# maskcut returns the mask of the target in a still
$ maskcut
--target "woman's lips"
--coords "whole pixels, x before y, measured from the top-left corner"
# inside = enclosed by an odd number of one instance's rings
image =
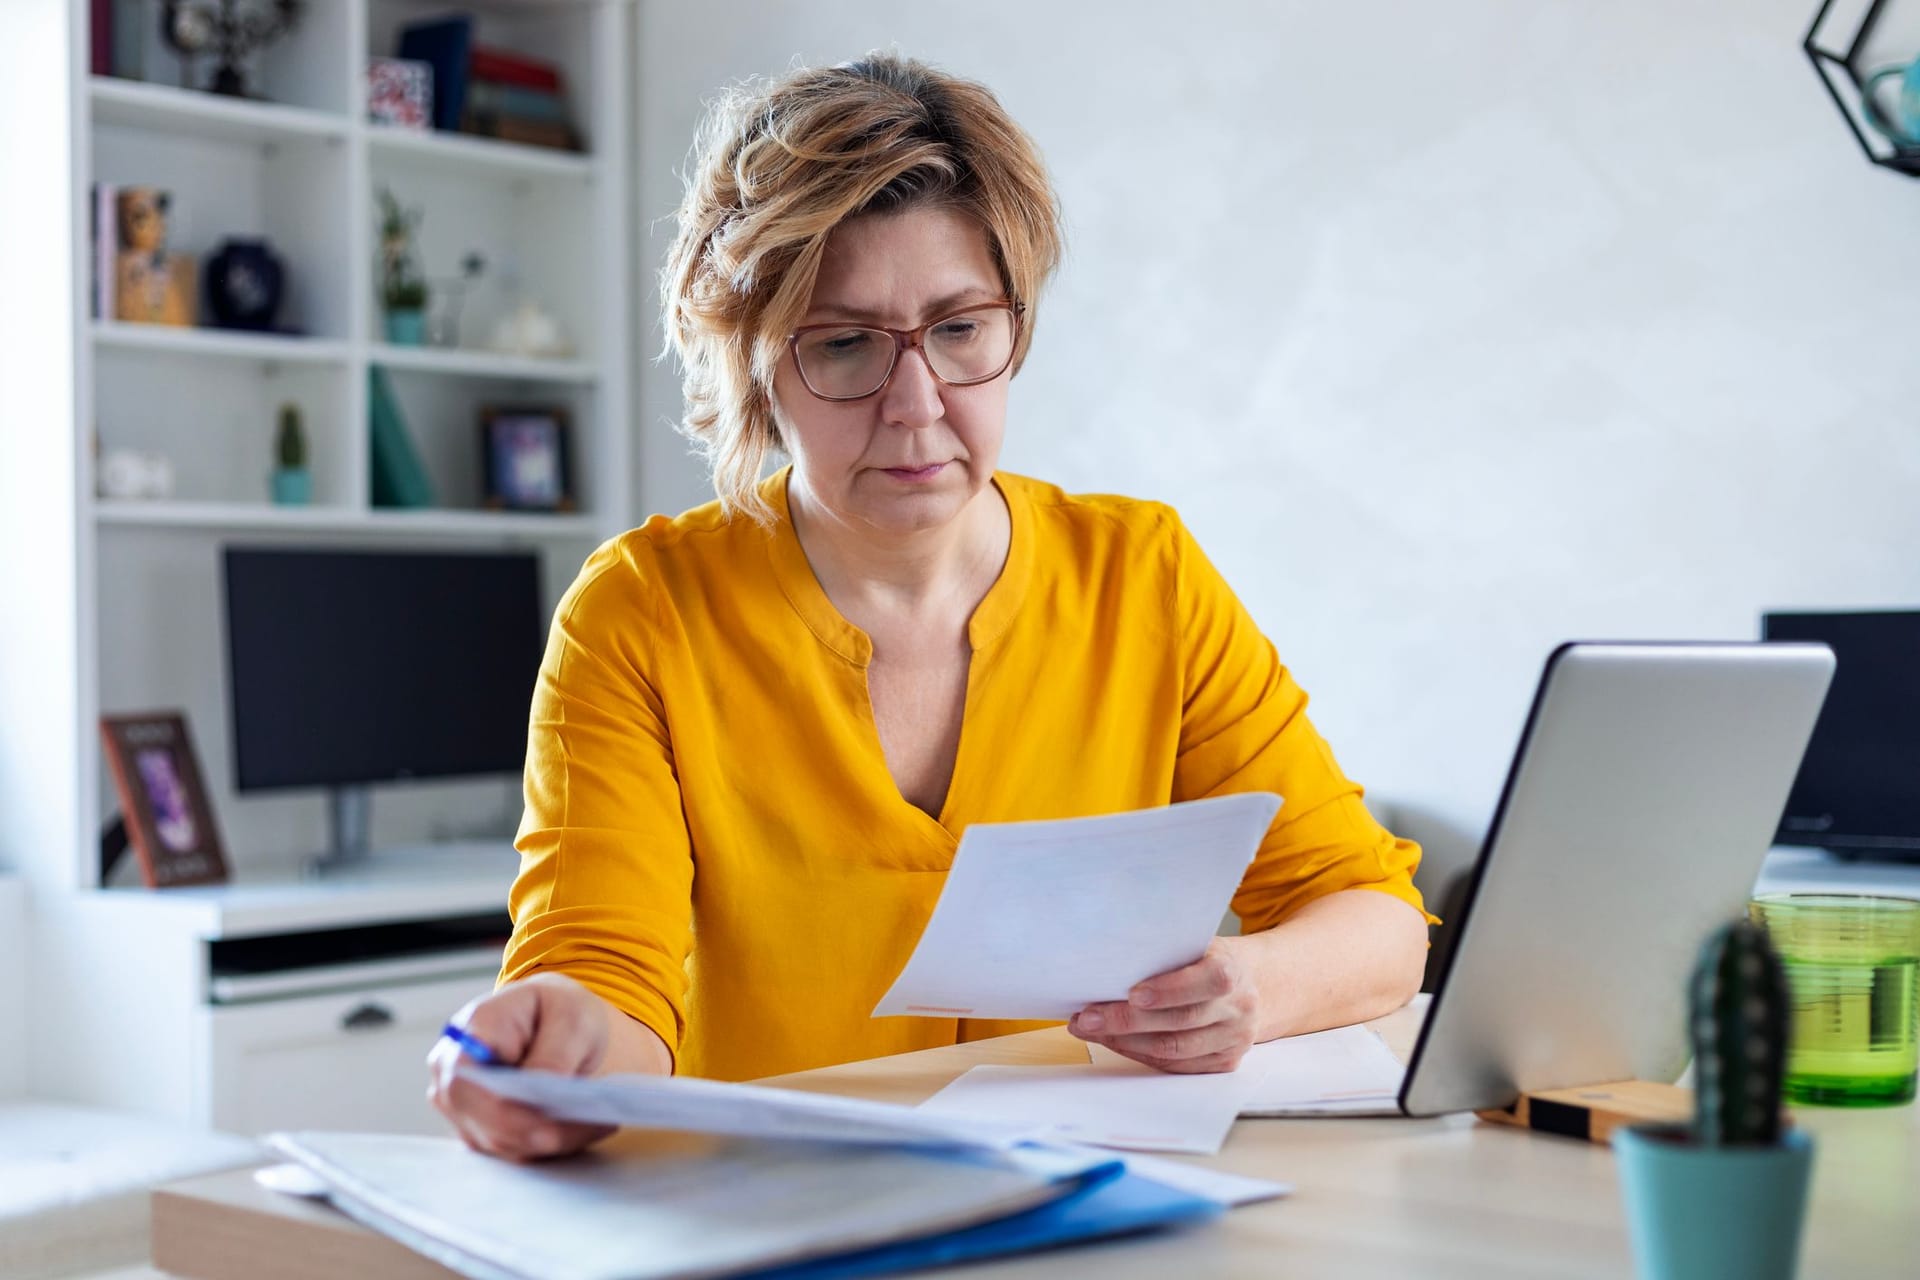
[[[924,482],[937,476],[948,463],[940,462],[917,468],[884,468],[885,473],[903,482]]]

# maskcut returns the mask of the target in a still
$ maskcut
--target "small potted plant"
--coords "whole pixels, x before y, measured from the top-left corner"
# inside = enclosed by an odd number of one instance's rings
[[[421,216],[418,210],[403,207],[388,189],[383,187],[378,194],[381,213],[381,294],[387,342],[399,345],[420,345],[424,342],[428,289],[417,259],[413,237]]]
[[[1742,919],[1717,930],[1703,946],[1690,986],[1690,1029],[1695,1061],[1695,1118],[1691,1125],[1635,1126],[1618,1131],[1614,1139],[1637,1273],[1648,1280],[1789,1280],[1795,1274],[1813,1153],[1811,1137],[1784,1124],[1781,1103],[1791,1007],[1783,968],[1763,927]]]
[[[271,477],[272,496],[274,503],[284,505],[305,505],[311,499],[311,475],[307,463],[307,449],[298,406],[288,403],[280,407],[275,447],[276,465]]]

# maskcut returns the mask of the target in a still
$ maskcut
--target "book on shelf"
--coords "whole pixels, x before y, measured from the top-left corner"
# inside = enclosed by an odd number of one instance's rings
[[[438,130],[458,131],[464,112],[473,21],[470,15],[455,15],[408,24],[401,29],[396,57],[427,63],[432,71],[433,126]]]
[[[558,94],[561,89],[561,78],[557,67],[550,63],[525,57],[499,48],[475,44],[471,50],[470,73],[474,79],[515,86]]]
[[[90,212],[90,225],[92,278],[91,282],[92,312],[93,319],[104,321],[114,319],[114,256],[117,240],[114,223],[114,208],[117,184],[97,182],[93,185]]]
[[[434,499],[431,482],[412,443],[385,370],[376,367],[369,370],[369,411],[371,503],[375,508],[423,508],[432,506]]]
[[[475,44],[472,18],[466,14],[411,23],[402,29],[397,50],[398,57],[426,63],[432,68],[432,122],[436,129],[564,150],[582,149],[568,109],[563,75],[557,65],[496,47]]]

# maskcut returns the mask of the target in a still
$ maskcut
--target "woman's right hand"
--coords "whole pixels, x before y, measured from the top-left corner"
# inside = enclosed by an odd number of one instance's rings
[[[543,973],[515,982],[469,1003],[451,1020],[492,1049],[501,1063],[571,1075],[590,1075],[600,1069],[609,1052],[611,1008],[598,996],[563,974]],[[528,1106],[493,1095],[455,1072],[463,1053],[451,1040],[442,1038],[428,1055],[429,1099],[468,1144],[478,1151],[521,1162],[572,1154],[615,1131],[613,1127],[554,1120]]]

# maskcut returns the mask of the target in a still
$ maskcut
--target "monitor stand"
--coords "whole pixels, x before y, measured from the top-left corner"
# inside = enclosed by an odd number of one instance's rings
[[[319,878],[359,869],[370,861],[370,787],[362,784],[333,786],[328,791],[329,844],[326,852],[310,860],[305,868],[308,876]]]

